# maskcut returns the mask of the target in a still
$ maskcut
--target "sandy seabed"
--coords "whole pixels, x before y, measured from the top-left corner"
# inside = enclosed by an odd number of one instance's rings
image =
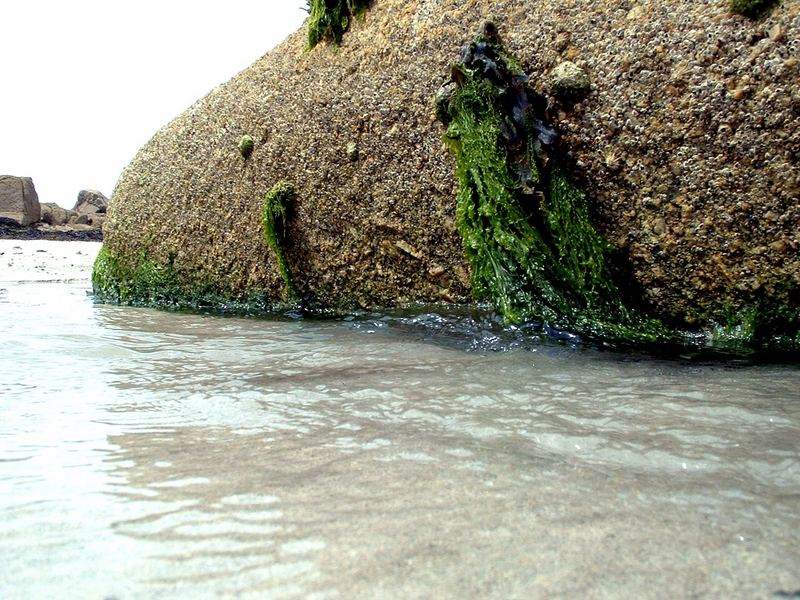
[[[6,282],[43,282],[47,281],[62,282],[89,281],[91,277],[92,267],[99,251],[102,246],[102,242],[32,240],[0,239],[0,284]]]

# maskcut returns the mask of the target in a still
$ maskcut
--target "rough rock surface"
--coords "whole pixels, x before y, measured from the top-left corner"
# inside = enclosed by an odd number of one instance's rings
[[[279,298],[282,286],[273,257],[261,236],[260,207],[265,193],[279,180],[288,180],[298,193],[287,230],[286,251],[299,291],[324,303],[351,302],[376,305],[417,300],[465,301],[469,296],[469,276],[454,223],[454,162],[442,146],[442,128],[433,115],[432,99],[462,47],[488,18],[497,23],[506,46],[519,58],[538,91],[547,92],[548,77],[560,62],[571,61],[588,72],[592,92],[580,103],[552,106],[553,119],[575,176],[586,188],[598,225],[630,261],[633,275],[655,312],[690,321],[725,307],[743,306],[761,296],[783,299],[800,285],[800,11],[800,2],[786,1],[757,23],[729,12],[725,0],[375,0],[363,21],[355,20],[339,49],[324,43],[306,53],[304,29],[186,111],[154,136],[126,169],[113,196],[104,234],[108,250],[119,257],[147,256],[196,281],[212,281],[222,292],[242,297],[248,289],[264,289]],[[254,137],[255,149],[246,161],[237,148],[243,134]]]
[[[52,226],[62,226],[67,224],[72,216],[77,216],[74,211],[66,209],[55,203],[43,203],[41,206],[41,221],[46,224]]]
[[[28,177],[18,177],[5,175],[0,177],[0,219],[5,219],[21,226],[27,226],[38,221],[41,216],[41,209],[38,197],[32,179]]]
[[[109,201],[107,197],[102,192],[95,190],[81,190],[78,195],[75,205],[72,210],[79,215],[87,214],[90,215],[106,213]]]

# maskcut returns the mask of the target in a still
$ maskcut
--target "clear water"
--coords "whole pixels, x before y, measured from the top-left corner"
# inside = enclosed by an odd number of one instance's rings
[[[0,282],[0,598],[690,598],[782,598],[800,590],[800,370],[797,366],[684,364],[599,352],[552,342],[496,343],[491,334],[438,318],[316,321],[276,321],[173,313],[93,304],[85,282]]]

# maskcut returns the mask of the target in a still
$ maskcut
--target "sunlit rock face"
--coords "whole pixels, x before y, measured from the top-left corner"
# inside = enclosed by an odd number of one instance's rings
[[[243,298],[255,291],[279,299],[284,287],[272,252],[263,240],[260,209],[265,195],[278,181],[287,181],[297,193],[286,227],[284,247],[298,293],[320,305],[384,306],[415,301],[467,302],[470,298],[470,273],[455,224],[455,163],[442,144],[444,126],[436,120],[433,97],[449,77],[461,49],[489,18],[530,79],[530,86],[549,100],[548,119],[560,136],[557,149],[572,177],[586,192],[595,226],[616,246],[634,284],[630,289],[651,313],[689,324],[757,302],[796,308],[800,271],[797,233],[800,229],[800,109],[800,69],[796,47],[800,34],[800,5],[788,1],[757,21],[731,13],[723,0],[643,0],[639,2],[586,2],[574,0],[492,0],[477,4],[451,0],[376,0],[362,19],[352,20],[339,48],[325,41],[306,52],[307,34],[303,29],[244,71],[209,94],[156,134],[125,170],[114,193],[105,230],[106,249],[120,261],[145,256],[186,282],[212,287],[227,297]],[[578,67],[590,83],[587,93],[566,100],[552,94],[553,72],[565,61]],[[245,134],[255,141],[246,158],[238,146]]]

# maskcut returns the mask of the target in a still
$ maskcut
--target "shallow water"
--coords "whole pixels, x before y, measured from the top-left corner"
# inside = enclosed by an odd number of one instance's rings
[[[651,360],[543,341],[527,344],[475,344],[487,331],[453,333],[437,318],[283,321],[187,314],[92,304],[86,283],[4,282],[0,287],[0,598],[412,598],[693,597],[770,598],[800,591],[800,369],[790,365],[731,366]]]

